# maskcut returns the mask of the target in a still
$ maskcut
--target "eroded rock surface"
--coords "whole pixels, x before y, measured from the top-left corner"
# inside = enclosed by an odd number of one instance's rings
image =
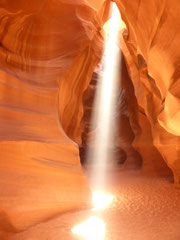
[[[134,92],[138,103],[137,120],[141,131],[140,135],[135,133],[136,137],[133,145],[138,149],[145,161],[144,167],[153,158],[153,165],[156,164],[156,159],[160,153],[166,163],[173,171],[176,183],[179,184],[180,174],[180,140],[179,135],[180,127],[179,123],[180,117],[179,91],[180,87],[179,82],[179,58],[180,54],[178,25],[180,24],[178,13],[180,10],[180,6],[178,1],[147,1],[130,1],[118,0],[117,4],[121,12],[122,17],[128,28],[128,35],[125,31],[121,45],[126,61],[128,71],[134,87]],[[159,171],[163,168],[158,165]],[[154,148],[153,153],[151,148]],[[147,157],[150,160],[146,161]]]
[[[82,94],[88,85],[92,72],[100,57],[103,46],[103,35],[102,26],[108,15],[109,4],[103,1],[86,1],[82,0],[76,1],[40,0],[26,1],[19,0],[15,1],[6,0],[0,2],[0,92],[0,150],[1,154],[0,167],[0,231],[21,231],[56,214],[74,209],[87,207],[90,197],[90,191],[80,165],[78,143],[81,138],[81,131],[80,124],[82,113]]]
[[[83,94],[89,85],[94,69],[101,57],[104,39],[102,27],[108,16],[110,1],[80,0],[76,1],[70,0],[15,0],[17,1],[3,0],[0,4],[0,126],[0,150],[1,154],[0,167],[0,231],[21,231],[58,213],[73,209],[87,206],[90,195],[90,191],[80,165],[78,147],[81,143],[81,136],[83,129],[82,118],[84,113],[82,101]],[[145,0],[138,1],[116,0],[117,4],[128,29],[124,33],[121,46],[128,70],[124,77],[125,81],[123,88],[126,92],[129,112],[129,123],[125,120],[125,126],[128,125],[134,148],[140,153],[143,160],[143,169],[144,173],[170,174],[166,164],[170,167],[174,174],[176,184],[180,184],[180,127],[179,60],[180,52],[179,43],[180,33],[178,27],[180,23],[179,16],[180,6],[178,0],[149,1]]]

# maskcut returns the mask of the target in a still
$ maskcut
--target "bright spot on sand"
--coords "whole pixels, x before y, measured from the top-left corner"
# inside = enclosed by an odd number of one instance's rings
[[[76,226],[72,229],[72,233],[83,237],[83,239],[90,240],[103,240],[105,235],[105,225],[103,221],[99,218],[94,216],[91,216],[88,220]],[[97,210],[107,208],[113,200],[114,198],[114,196],[112,195],[100,192],[97,192],[93,193],[92,199],[95,206],[95,209],[92,210]]]
[[[91,216],[88,220],[76,226],[72,229],[72,233],[83,237],[84,239],[89,240],[103,240],[105,235],[105,225],[103,221],[97,217]]]
[[[102,209],[106,208],[110,205],[114,198],[114,196],[112,195],[100,192],[97,192],[93,193],[92,199],[95,206],[95,209]]]

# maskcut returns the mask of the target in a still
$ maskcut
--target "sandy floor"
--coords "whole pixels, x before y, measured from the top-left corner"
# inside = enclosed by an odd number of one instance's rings
[[[114,202],[110,208],[100,213],[89,210],[79,212],[69,213],[33,227],[27,231],[6,237],[9,240],[65,240],[80,239],[71,234],[71,228],[87,219],[90,216],[95,216],[99,215],[104,221],[106,225],[106,235],[105,240],[180,240],[180,189],[176,189],[172,183],[170,183],[169,179],[161,178],[150,178],[141,176],[137,173],[118,172],[112,175],[114,176],[109,181],[109,187],[116,198]]]

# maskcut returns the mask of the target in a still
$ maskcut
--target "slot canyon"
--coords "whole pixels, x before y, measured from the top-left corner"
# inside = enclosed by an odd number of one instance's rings
[[[159,240],[180,240],[180,30],[180,7],[179,0],[24,0],[0,0],[0,240]],[[97,148],[95,137],[100,125],[92,123],[93,114],[97,114],[95,96],[99,88],[99,83],[104,72],[105,50],[108,28],[111,15],[112,4],[116,4],[121,17],[121,28],[118,33],[117,46],[119,60],[115,61],[117,87],[110,129],[113,133],[113,144],[110,140],[107,151],[111,153],[107,163],[104,182],[105,191],[114,197],[110,205],[102,210],[93,210],[91,180],[96,163],[87,160],[88,151],[94,152]],[[105,223],[105,234],[101,237],[83,237],[72,233],[72,228],[95,214]],[[105,103],[103,109],[108,108]],[[100,175],[100,171],[95,175]]]

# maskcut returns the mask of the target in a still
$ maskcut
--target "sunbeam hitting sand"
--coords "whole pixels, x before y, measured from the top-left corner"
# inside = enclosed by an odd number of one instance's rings
[[[60,0],[0,0],[0,240],[180,240],[180,30],[180,7],[179,0]]]

